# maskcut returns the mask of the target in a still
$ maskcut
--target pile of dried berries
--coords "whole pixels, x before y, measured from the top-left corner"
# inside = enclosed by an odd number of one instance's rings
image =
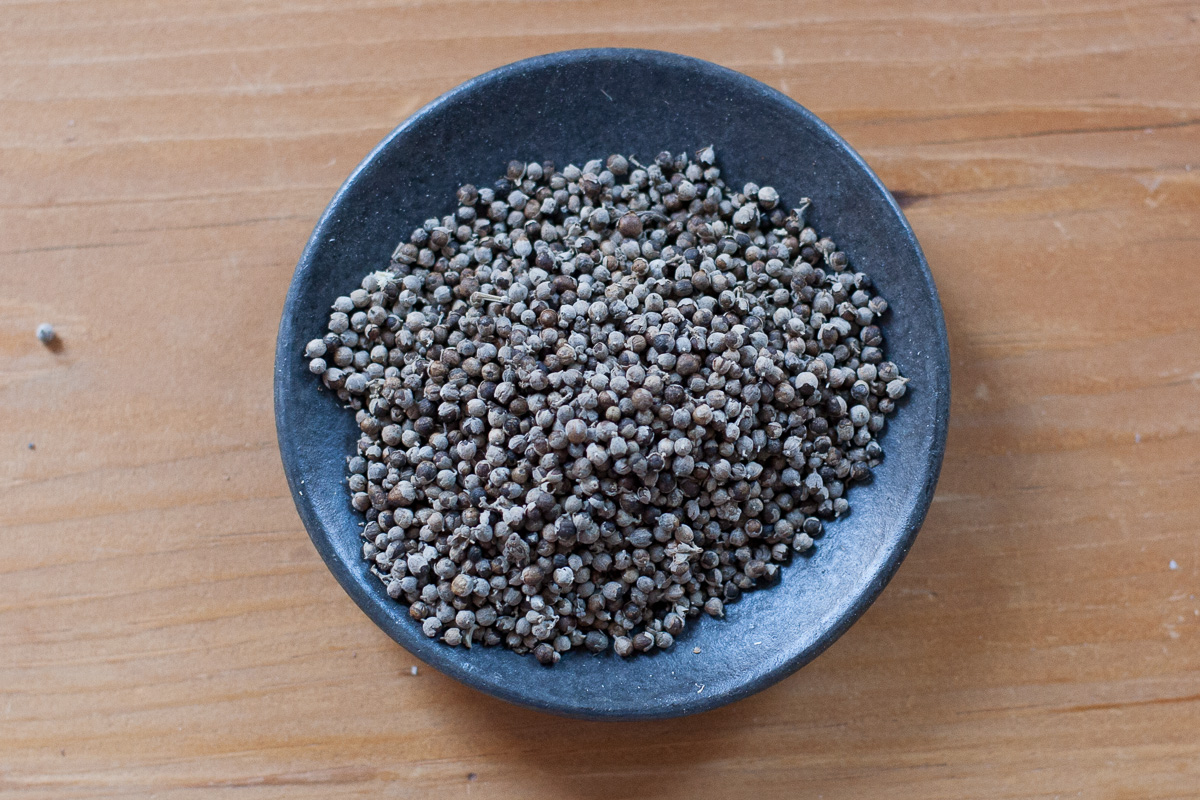
[[[864,274],[850,271],[847,255],[804,223],[806,199],[788,211],[772,187],[726,187],[710,147],[694,155],[660,153],[649,166],[619,155],[578,166],[513,162],[493,187],[462,186],[454,214],[427,221],[396,249],[388,269],[367,275],[360,288],[334,302],[327,335],[306,345],[311,371],[353,409],[362,434],[348,468],[352,506],[365,515],[363,555],[392,598],[405,602],[426,635],[452,645],[504,645],[551,665],[572,647],[629,654],[671,646],[691,616],[723,614],[723,604],[777,578],[780,564],[811,548],[825,521],[848,513],[847,486],[868,479],[883,455],[876,438],[907,384],[894,364],[885,360],[878,320],[888,307]]]

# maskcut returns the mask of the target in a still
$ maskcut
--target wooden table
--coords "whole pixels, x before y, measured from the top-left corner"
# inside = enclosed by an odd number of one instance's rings
[[[0,797],[225,797],[768,798],[1156,798],[1200,796],[1200,4],[1132,2],[840,3],[465,3],[5,0],[0,13],[0,746]],[[273,428],[271,390],[274,337],[285,290],[304,241],[333,191],[378,139],[421,105],[476,73],[539,52],[602,44],[670,49],[720,62],[782,89],[837,127],[895,191],[926,250],[943,299],[953,352],[954,412],[941,484],[923,532],[897,578],[861,622],[810,667],[762,694],[697,718],[642,724],[584,724],[510,707],[422,667],[365,619],[324,568],[300,525],[281,472]],[[46,349],[32,334],[43,319],[58,327],[61,345]]]

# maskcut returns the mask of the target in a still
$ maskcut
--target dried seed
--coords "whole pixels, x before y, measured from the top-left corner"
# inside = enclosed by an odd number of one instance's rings
[[[809,552],[829,521],[849,512],[848,486],[868,479],[884,455],[877,438],[908,382],[884,356],[880,320],[888,308],[865,274],[851,272],[850,255],[805,225],[806,198],[789,212],[772,186],[726,186],[711,147],[694,155],[661,153],[645,167],[625,155],[565,167],[514,160],[494,186],[461,186],[451,215],[427,221],[396,247],[391,265],[333,301],[326,334],[304,344],[308,368],[353,411],[362,434],[347,467],[351,506],[365,515],[361,550],[389,596],[405,604],[424,634],[451,646],[504,645],[550,666],[571,648],[630,655],[669,647],[701,613],[717,617],[744,592],[776,581],[791,553]]]

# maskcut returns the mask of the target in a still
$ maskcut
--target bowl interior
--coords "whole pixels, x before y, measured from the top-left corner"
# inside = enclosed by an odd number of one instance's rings
[[[944,324],[933,282],[916,240],[894,201],[857,155],[825,125],[790,99],[746,76],[691,58],[649,51],[587,50],[540,57],[488,72],[442,97],[398,127],[363,163],[330,203],[298,265],[284,308],[277,353],[275,399],[282,459],[301,516],[319,552],[347,592],[380,627],[423,661],[483,691],[539,709],[591,718],[663,718],[708,709],[764,688],[805,664],[838,637],[874,599],[906,553],[928,509],[941,461],[949,412],[949,367]],[[830,525],[812,555],[784,567],[780,585],[748,594],[727,608],[725,620],[696,619],[669,651],[627,660],[573,651],[551,670],[502,648],[453,649],[425,638],[402,605],[390,599],[360,558],[360,517],[349,506],[343,470],[358,433],[352,415],[308,373],[302,351],[305,341],[322,335],[332,299],[356,287],[366,272],[386,266],[394,246],[426,218],[450,213],[460,183],[492,184],[510,159],[551,160],[561,167],[618,152],[650,159],[661,150],[695,149],[715,144],[724,178],[735,186],[749,181],[776,186],[785,204],[813,197],[809,220],[848,253],[853,268],[868,272],[893,309],[884,326],[888,354],[911,380],[910,391],[882,437],[886,457],[873,482],[850,490],[851,515]]]

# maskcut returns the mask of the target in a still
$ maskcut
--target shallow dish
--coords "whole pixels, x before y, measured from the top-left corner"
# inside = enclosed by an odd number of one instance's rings
[[[672,717],[711,709],[765,688],[805,665],[838,638],[876,598],[906,555],[929,507],[942,460],[949,416],[949,361],[943,317],[932,277],[914,235],[891,195],[855,152],[823,122],[784,95],[742,74],[690,57],[644,50],[596,49],[556,53],[511,64],[469,81],[420,110],[389,135],[356,169],[328,206],[303,253],[287,296],[278,338],[274,407],[283,464],[299,513],[317,549],[345,590],[375,623],[421,660],[470,686],[528,707],[579,717],[621,719]],[[553,669],[502,648],[451,648],[425,637],[402,604],[392,601],[361,559],[360,518],[349,506],[344,463],[358,435],[353,416],[307,372],[303,343],[322,334],[332,300],[355,286],[368,271],[385,267],[395,245],[427,217],[451,212],[455,189],[464,182],[490,184],[510,160],[552,160],[561,167],[618,152],[650,157],[662,150],[696,149],[715,144],[724,179],[735,186],[750,180],[775,186],[786,204],[811,196],[810,222],[848,253],[853,267],[868,273],[892,309],[884,324],[888,355],[911,380],[909,391],[882,438],[886,456],[872,483],[851,490],[852,514],[828,526],[813,553],[783,568],[781,584],[753,592],[727,607],[725,619],[695,619],[670,650],[630,659],[572,651]]]

